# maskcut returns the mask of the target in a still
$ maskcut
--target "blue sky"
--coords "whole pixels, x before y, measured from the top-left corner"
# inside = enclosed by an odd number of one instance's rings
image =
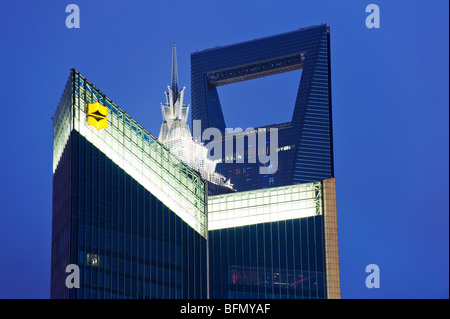
[[[180,84],[186,86],[186,102],[190,104],[190,53],[217,46],[235,43],[324,23],[331,27],[331,54],[335,172],[337,184],[338,225],[342,298],[449,298],[449,90],[449,10],[447,1],[267,1],[91,1],[81,0],[44,2],[0,0],[0,298],[49,298],[50,285],[51,212],[52,198],[52,117],[73,66],[154,135],[158,135],[162,119],[159,104],[164,101],[164,91],[170,83],[171,46],[177,45]],[[300,71],[252,81],[242,87],[232,85],[219,89],[228,126],[241,128],[288,121],[293,108]],[[365,285],[365,266],[376,263],[380,268],[380,289],[368,289]],[[381,28],[367,29],[365,6],[375,2],[380,8]],[[80,29],[66,29],[66,6],[71,3],[79,4],[80,14]]]

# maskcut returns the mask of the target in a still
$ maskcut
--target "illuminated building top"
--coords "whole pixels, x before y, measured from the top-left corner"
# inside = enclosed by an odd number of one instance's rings
[[[69,140],[70,134],[74,129],[78,132],[162,202],[202,236],[206,237],[206,203],[205,182],[198,174],[183,163],[147,131],[75,70],[72,70],[69,80],[54,116],[53,174],[55,172],[64,150]],[[96,118],[92,120],[90,110]],[[106,111],[106,120],[102,117]]]
[[[189,106],[183,104],[185,86],[178,92],[178,76],[176,58],[176,48],[174,43],[173,47],[172,64],[172,74],[171,85],[166,93],[166,103],[161,105],[163,120],[158,140],[164,144],[176,156],[190,167],[199,173],[205,179],[215,184],[232,188],[230,181],[225,179],[225,177],[215,172],[216,163],[207,157],[208,149],[202,145],[193,141],[187,121],[189,109]]]

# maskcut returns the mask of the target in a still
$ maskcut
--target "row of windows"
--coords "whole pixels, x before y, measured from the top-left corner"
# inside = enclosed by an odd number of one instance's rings
[[[143,282],[138,284],[127,289],[114,288],[114,289],[86,285],[82,287],[84,289],[78,289],[77,298],[82,299],[176,299],[174,298],[181,299],[187,294],[187,289],[171,288],[165,287],[164,285],[152,284]]]
[[[325,298],[324,262],[324,248],[321,216],[304,218],[211,231],[209,235],[210,244],[210,266],[211,298],[278,298],[282,295],[287,298]]]

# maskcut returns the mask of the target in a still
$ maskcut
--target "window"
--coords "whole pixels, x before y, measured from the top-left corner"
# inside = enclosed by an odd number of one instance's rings
[[[87,255],[87,265],[93,266],[94,267],[98,267],[99,259],[98,255],[97,254],[93,254],[89,253]]]

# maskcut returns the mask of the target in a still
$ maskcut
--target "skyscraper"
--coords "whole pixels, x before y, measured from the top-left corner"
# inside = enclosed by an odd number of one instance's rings
[[[332,123],[330,44],[330,28],[326,25],[319,25],[281,34],[245,42],[200,51],[191,54],[192,123],[201,120],[201,132],[193,132],[199,137],[206,128],[213,127],[219,129],[225,136],[226,120],[223,115],[222,107],[217,88],[221,86],[295,70],[303,69],[296,97],[295,105],[272,105],[274,113],[278,107],[287,107],[293,109],[291,121],[260,127],[260,130],[268,131],[272,128],[278,129],[278,167],[274,174],[259,174],[259,163],[251,163],[248,153],[240,154],[245,160],[241,164],[236,159],[238,154],[234,153],[234,163],[226,163],[223,157],[223,163],[217,164],[217,171],[231,180],[236,190],[243,191],[267,187],[273,187],[318,181],[334,177]],[[257,112],[257,105],[248,105]],[[251,97],[247,102],[251,104]]]
[[[238,193],[209,197],[208,203],[211,298],[340,298],[340,292],[336,205],[333,153],[330,60],[330,28],[324,24],[268,37],[191,53],[192,105],[192,122],[201,121],[201,130],[193,133],[201,137],[205,129],[212,127],[222,131],[222,149],[230,140],[234,145],[232,153],[223,155],[222,162],[217,164],[217,171],[231,180]],[[303,69],[291,121],[257,128],[253,132],[228,135],[222,109],[217,87],[299,69]],[[262,145],[258,141],[261,137],[267,139],[262,154],[276,151],[277,167],[270,173],[260,174],[261,163],[257,163],[253,158],[261,152],[250,151],[252,144]],[[245,139],[244,152],[236,147],[238,138]],[[277,133],[277,140],[273,142],[268,132],[275,129]],[[259,106],[251,104],[251,95],[248,100],[249,107],[257,112]],[[273,105],[274,112],[281,105]]]
[[[148,132],[77,71],[71,70],[68,81],[54,117],[52,247],[51,268],[51,298],[207,298],[206,201],[205,180],[174,156]],[[66,271],[67,265],[76,265],[79,269],[79,288],[68,288],[65,283],[69,275]]]

